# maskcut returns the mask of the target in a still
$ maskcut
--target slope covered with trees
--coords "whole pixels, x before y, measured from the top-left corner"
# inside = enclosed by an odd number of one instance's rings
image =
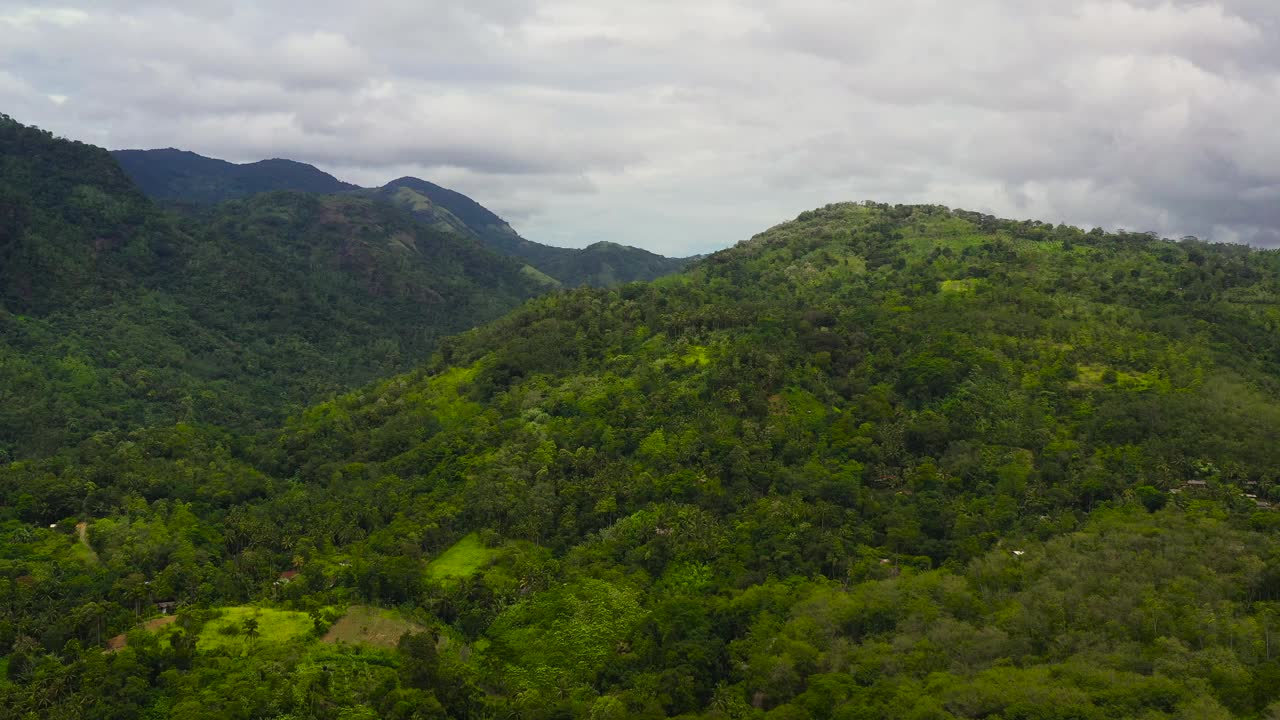
[[[192,152],[169,148],[154,150],[118,150],[111,153],[127,175],[150,197],[158,200],[200,204],[215,204],[260,193],[283,190],[329,194],[356,189],[355,185],[343,182],[311,165],[284,159],[273,159],[241,164],[205,157]]]
[[[326,395],[411,367],[429,355],[439,338],[495,318],[545,287],[512,261],[493,255],[472,241],[428,230],[399,210],[366,199],[278,193],[228,203],[194,217],[178,218],[161,212],[135,188],[106,151],[0,118],[0,437],[0,457],[53,453],[98,431],[188,421],[244,430],[277,424],[284,414]]]
[[[496,252],[520,259],[567,287],[590,286],[609,287],[628,282],[649,281],[677,272],[690,262],[692,258],[669,258],[638,248],[602,241],[580,249],[549,246],[524,239],[504,220],[464,195],[417,178],[405,177],[391,182],[375,191],[376,196],[408,209],[422,221],[437,228],[472,234]]]
[[[1280,253],[998,219],[934,206],[837,205],[808,213],[655,284],[572,291],[534,300],[495,323],[443,342],[430,364],[308,408],[270,439],[248,443],[187,425],[99,435],[60,459],[14,463],[0,471],[7,550],[0,646],[11,645],[0,706],[67,717],[404,718],[444,717],[955,718],[1265,718],[1280,710],[1280,665],[1274,643],[1280,609],[1280,476]],[[392,649],[319,640],[348,605],[395,607],[415,627]],[[121,651],[99,654],[101,639],[132,627],[156,599],[179,603],[179,622],[158,632],[134,631]],[[315,629],[289,623],[308,612]]]
[[[407,210],[417,219],[437,231],[479,241],[495,253],[519,259],[529,267],[528,274],[541,281],[576,287],[581,285],[610,286],[633,281],[649,281],[678,271],[690,262],[688,258],[669,258],[638,248],[603,241],[582,249],[553,247],[524,239],[504,220],[466,195],[417,178],[402,177],[376,189],[363,189],[341,181],[309,164],[277,159],[237,165],[186,151],[170,150],[122,150],[111,153],[131,179],[153,200],[184,205],[212,205],[261,193],[283,190],[323,194],[349,193],[382,200]]]

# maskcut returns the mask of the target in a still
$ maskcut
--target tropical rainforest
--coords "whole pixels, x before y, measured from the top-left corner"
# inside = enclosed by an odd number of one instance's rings
[[[181,212],[151,204],[106,152],[3,119],[0,133],[0,563],[0,717],[98,719],[649,718],[991,720],[1280,718],[1280,463],[1280,252],[1001,218],[937,206],[838,204],[811,211],[653,282],[560,289],[477,243],[428,225],[399,205],[360,195],[271,191]]]

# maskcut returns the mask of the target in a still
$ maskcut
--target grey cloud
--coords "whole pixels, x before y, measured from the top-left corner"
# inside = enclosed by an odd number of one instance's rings
[[[722,247],[814,205],[852,199],[945,203],[999,214],[1280,245],[1280,135],[1280,6],[1270,0],[981,0],[950,4],[931,0],[732,0],[627,2],[592,0],[374,0],[192,1],[179,7],[158,1],[66,0],[59,6],[0,0],[0,110],[66,135],[116,147],[178,146],[239,161],[282,155],[317,164],[366,185],[413,173],[459,188],[508,217],[533,239],[579,245],[607,238],[680,255]]]

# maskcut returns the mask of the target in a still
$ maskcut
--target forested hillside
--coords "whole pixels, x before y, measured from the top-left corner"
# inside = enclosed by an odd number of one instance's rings
[[[628,282],[649,281],[677,272],[689,263],[690,258],[669,258],[638,248],[602,241],[580,249],[549,246],[524,239],[504,220],[464,195],[416,178],[407,177],[398,179],[375,191],[376,196],[408,209],[422,221],[439,228],[472,233],[495,252],[518,258],[567,287],[590,286],[609,287]]]
[[[378,199],[404,209],[426,225],[439,232],[476,240],[494,252],[528,263],[527,273],[540,281],[572,287],[587,285],[607,287],[634,281],[649,281],[678,271],[690,262],[688,258],[668,258],[642,249],[603,241],[582,249],[554,247],[523,239],[506,221],[464,194],[417,178],[402,177],[376,189],[363,189],[341,181],[313,166],[293,161],[277,159],[237,165],[186,151],[168,150],[120,150],[112,153],[129,177],[150,197],[158,201],[200,207],[272,191],[285,190],[323,194],[350,194]]]
[[[99,431],[184,422],[211,423],[241,431],[278,424],[285,414],[327,395],[414,366],[428,356],[440,338],[494,318],[545,288],[515,263],[488,252],[474,242],[429,230],[399,210],[367,199],[276,193],[225,204],[195,217],[179,218],[163,213],[139,193],[105,150],[63,140],[0,116],[0,459],[58,452]]]
[[[442,343],[430,363],[298,412],[271,438],[252,442],[184,424],[96,435],[59,459],[16,462],[0,471],[5,524],[0,647],[10,647],[0,705],[15,717],[352,718],[1144,718],[1266,718],[1280,712],[1280,538],[1280,436],[1280,253],[997,219],[933,206],[829,205],[652,284],[578,290],[535,299],[500,320]],[[179,619],[107,642],[174,602]]]
[[[156,150],[118,150],[111,153],[127,175],[150,197],[160,200],[200,204],[213,204],[261,193],[284,190],[328,194],[356,189],[355,185],[343,182],[311,165],[283,159],[274,159],[242,164],[236,164],[186,151],[171,148]]]

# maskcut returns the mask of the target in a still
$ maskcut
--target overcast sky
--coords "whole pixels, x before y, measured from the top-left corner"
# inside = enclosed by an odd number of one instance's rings
[[[276,0],[0,2],[0,111],[63,135],[112,148],[178,147],[236,161],[287,157],[315,164],[345,180],[373,186],[408,173],[458,189],[499,213],[531,240],[574,247],[609,239],[673,255],[722,248],[810,208],[841,200],[939,203],[1008,216],[1280,246],[1280,3],[1275,0],[1169,1],[1137,0],[626,0]]]

